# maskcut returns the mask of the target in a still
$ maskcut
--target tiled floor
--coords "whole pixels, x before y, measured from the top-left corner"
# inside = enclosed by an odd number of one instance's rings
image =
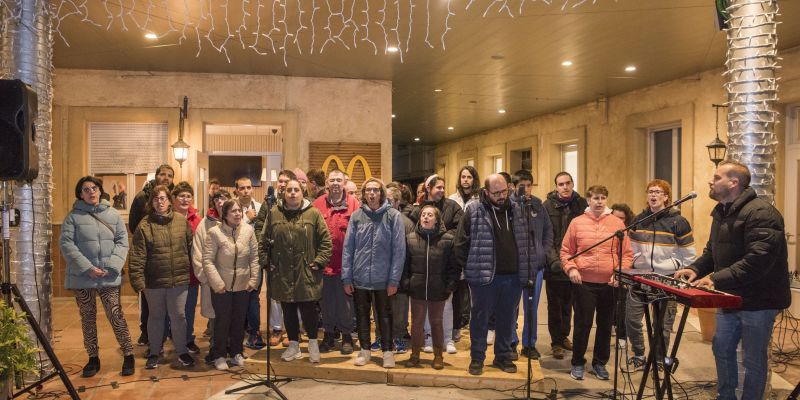
[[[188,369],[175,365],[175,356],[169,343],[165,347],[165,362],[155,370],[144,370],[144,347],[135,346],[137,368],[135,376],[120,377],[121,354],[101,307],[98,319],[102,365],[100,373],[92,378],[80,378],[80,371],[86,360],[77,308],[71,298],[60,298],[53,301],[53,314],[54,346],[59,358],[69,372],[74,386],[84,390],[80,393],[81,399],[134,399],[138,400],[159,399],[262,399],[264,392],[277,399],[264,388],[254,389],[251,394],[223,395],[223,391],[254,377],[246,371],[219,372],[201,362],[200,358],[206,354],[208,344],[206,339],[201,338],[196,342],[202,349],[197,365]],[[522,391],[504,392],[485,390],[464,390],[452,387],[444,388],[408,387],[383,384],[358,384],[346,382],[317,381],[305,379],[295,381],[280,387],[284,394],[290,399],[321,398],[328,400],[374,397],[379,392],[381,399],[493,399],[525,396]],[[600,381],[588,374],[584,381],[574,381],[568,377],[569,360],[556,360],[550,355],[546,325],[539,325],[539,349],[544,357],[540,360],[546,390],[555,387],[566,397],[597,394],[611,389],[610,381]],[[696,318],[691,315],[680,351],[681,364],[676,377],[685,386],[689,386],[691,381],[711,381],[715,380],[710,345],[701,341]],[[777,390],[777,399],[783,399],[800,379],[800,367],[793,365],[773,377],[773,385]],[[135,297],[123,297],[123,306],[134,341],[138,336],[138,312]],[[67,398],[60,381],[56,378],[46,384],[39,398]],[[713,389],[692,391],[690,398],[697,400],[713,398]],[[198,317],[195,330],[200,336],[205,326],[205,318]],[[546,304],[543,296],[539,316],[541,321],[546,321]],[[259,364],[250,367],[255,374],[263,366]],[[687,398],[683,393],[677,391],[676,398]],[[524,371],[524,357],[517,365]],[[458,344],[464,353],[466,341]],[[398,356],[399,363],[408,356]],[[633,377],[638,382],[641,372]]]

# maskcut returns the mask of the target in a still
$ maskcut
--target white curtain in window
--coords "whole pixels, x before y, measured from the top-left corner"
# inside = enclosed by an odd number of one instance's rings
[[[167,123],[119,123],[91,122],[89,126],[89,169],[92,174],[143,173],[152,171],[158,166],[167,162]]]

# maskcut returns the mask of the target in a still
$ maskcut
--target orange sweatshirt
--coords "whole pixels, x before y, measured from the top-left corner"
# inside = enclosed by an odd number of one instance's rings
[[[596,217],[588,211],[572,220],[565,234],[560,252],[560,256],[564,271],[568,276],[571,269],[576,269],[580,272],[582,281],[596,283],[609,283],[614,270],[618,265],[619,244],[617,239],[612,239],[575,259],[567,261],[569,257],[612,235],[616,231],[624,228],[624,223],[618,217],[611,215],[611,210],[607,209],[600,217]],[[634,260],[629,238],[625,235],[622,245],[622,269],[630,269]]]

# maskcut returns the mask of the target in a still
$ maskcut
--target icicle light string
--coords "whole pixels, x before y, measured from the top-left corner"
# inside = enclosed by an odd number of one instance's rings
[[[451,18],[456,17],[455,6],[465,1],[448,0],[442,10],[432,12],[429,0],[425,0],[425,7],[419,7],[422,0],[384,0],[380,8],[370,8],[370,2],[380,4],[373,0],[184,0],[170,8],[169,0],[53,0],[46,12],[52,17],[54,32],[69,47],[69,40],[61,30],[65,21],[77,20],[108,31],[115,29],[126,31],[137,29],[163,40],[175,36],[179,45],[194,38],[197,42],[196,58],[202,53],[205,42],[232,63],[229,46],[237,41],[243,51],[252,51],[259,55],[281,55],[286,66],[288,53],[302,54],[305,47],[310,55],[335,47],[350,51],[356,49],[360,42],[368,42],[376,56],[379,52],[378,39],[383,34],[383,53],[387,54],[390,47],[397,48],[401,63],[412,49],[414,40],[422,39],[422,43],[432,49],[436,48],[431,39],[431,35],[440,33],[440,49],[446,51],[446,35],[453,29]],[[534,1],[518,0],[492,0],[484,3],[484,17],[491,10],[496,15],[514,17],[522,15],[526,7],[531,7]],[[562,10],[569,6],[574,8],[587,4],[596,4],[599,0],[563,0]],[[424,39],[414,34],[414,18],[425,18]],[[771,24],[770,16],[764,14],[766,19],[758,21],[759,24]],[[469,0],[464,7],[465,14],[476,1]],[[3,6],[10,9],[6,3],[17,4],[20,0],[5,0]],[[553,0],[542,0],[549,7]],[[19,21],[19,14],[11,17]]]

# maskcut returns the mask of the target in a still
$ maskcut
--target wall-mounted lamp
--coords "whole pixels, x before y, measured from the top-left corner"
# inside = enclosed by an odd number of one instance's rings
[[[716,166],[725,159],[727,148],[726,144],[719,137],[719,120],[718,116],[720,108],[727,108],[726,105],[711,104],[716,110],[716,135],[715,139],[706,146],[708,150],[710,160],[715,163]]]
[[[188,97],[184,96],[183,100],[183,104],[180,110],[179,131],[179,136],[177,141],[171,146],[173,150],[173,155],[176,161],[178,161],[181,168],[182,168],[182,163],[187,160],[190,146],[183,139],[185,120],[188,116]]]

